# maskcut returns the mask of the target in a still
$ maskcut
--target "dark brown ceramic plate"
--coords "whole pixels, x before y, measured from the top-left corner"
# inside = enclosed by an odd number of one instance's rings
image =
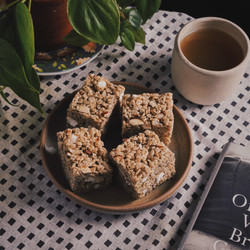
[[[72,192],[69,187],[64,177],[61,164],[58,153],[57,144],[56,132],[64,130],[66,123],[66,111],[75,93],[72,93],[61,101],[54,109],[45,121],[42,131],[40,149],[43,165],[49,177],[59,190],[78,203],[93,210],[105,213],[119,214],[139,211],[153,206],[162,202],[168,198],[178,189],[185,179],[191,167],[193,152],[193,146],[191,132],[185,119],[176,106],[173,109],[175,121],[174,122],[174,129],[170,149],[175,153],[176,161],[176,175],[171,179],[165,182],[142,199],[135,200],[121,188],[119,183],[113,182],[108,188],[79,195]],[[120,143],[120,132],[119,128],[113,127],[105,142],[105,144],[108,150],[119,143]],[[114,82],[112,83],[125,85],[126,93],[135,94],[146,92],[153,92],[150,89],[134,84],[123,82]]]

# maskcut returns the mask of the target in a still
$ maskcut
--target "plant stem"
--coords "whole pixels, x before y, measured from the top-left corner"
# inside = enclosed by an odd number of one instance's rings
[[[122,11],[118,11],[120,12],[120,17],[124,19],[125,21],[126,19],[126,18],[123,12]]]
[[[28,0],[28,7],[29,13],[31,10],[31,4],[32,0]]]

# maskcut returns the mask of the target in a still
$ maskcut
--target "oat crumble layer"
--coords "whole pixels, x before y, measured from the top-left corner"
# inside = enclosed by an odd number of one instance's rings
[[[112,167],[108,163],[108,154],[101,139],[101,132],[94,128],[77,128],[71,129],[69,128],[65,130],[57,133],[57,139],[59,152],[61,159],[65,176],[73,192],[78,193],[85,192],[94,189],[105,187],[111,182],[112,174]]]
[[[125,90],[125,88],[121,85],[117,85],[113,84],[109,81],[103,77],[98,76],[91,73],[85,80],[83,87],[79,90],[73,99],[67,111],[67,123],[69,127],[94,127],[101,130],[103,134],[106,129],[108,121],[114,109],[119,102]]]
[[[118,146],[110,152],[110,158],[117,168],[124,187],[136,198],[140,198],[144,196],[156,187],[164,182],[175,174],[175,156],[171,151],[159,138],[157,134],[150,130],[146,130],[146,131],[137,135],[124,140],[122,144]]]
[[[172,135],[174,119],[173,110],[173,104],[172,93],[166,93],[162,94],[154,93],[145,93],[137,95],[129,95],[127,94],[123,96],[121,104],[122,116],[122,133],[123,137],[127,137],[135,135],[140,132],[150,129],[157,133],[161,140],[167,145],[170,143]]]

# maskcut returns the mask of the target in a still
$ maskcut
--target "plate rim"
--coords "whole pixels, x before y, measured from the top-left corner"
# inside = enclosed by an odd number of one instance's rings
[[[194,148],[192,134],[189,126],[185,118],[175,104],[173,105],[173,109],[182,121],[184,123],[188,138],[188,145],[190,149],[190,153],[188,156],[188,161],[187,166],[185,170],[182,174],[177,182],[168,190],[159,196],[153,199],[142,204],[133,204],[135,205],[128,204],[120,206],[114,205],[105,205],[92,202],[81,197],[74,193],[70,190],[60,185],[56,179],[52,174],[49,168],[46,163],[44,152],[45,145],[48,128],[48,124],[50,120],[53,115],[63,103],[72,97],[78,90],[76,90],[58,102],[51,112],[47,117],[43,125],[41,134],[40,139],[40,153],[43,167],[48,175],[50,179],[57,188],[67,196],[79,204],[94,211],[111,214],[120,214],[137,212],[154,206],[163,202],[167,199],[171,197],[179,188],[186,178],[191,168],[193,157]],[[150,93],[156,93],[155,91],[144,86],[137,84],[128,82],[118,81],[110,81],[115,84],[120,84],[124,86],[130,86],[139,88]]]
[[[48,72],[40,72],[36,70],[37,75],[40,76],[53,76],[66,74],[76,70],[84,66],[94,60],[102,51],[104,47],[104,45],[99,45],[101,46],[99,51],[98,51],[92,54],[94,55],[92,56],[86,61],[82,63],[81,64],[69,69],[58,71],[50,72],[46,71]],[[33,63],[36,64],[36,61]],[[80,47],[79,50],[81,49]]]

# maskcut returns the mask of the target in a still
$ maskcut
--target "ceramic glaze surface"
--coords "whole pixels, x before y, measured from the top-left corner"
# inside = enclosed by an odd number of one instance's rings
[[[241,80],[246,69],[249,58],[249,41],[247,36],[241,28],[229,21],[221,18],[211,17],[207,17],[194,20],[185,25],[179,32],[175,40],[174,48],[171,67],[171,72],[173,81],[178,91],[188,100],[196,104],[209,105],[213,105],[222,101],[232,95],[237,88]],[[187,36],[193,32],[212,28],[215,27],[220,32],[224,32],[232,37],[238,44],[241,48],[240,53],[244,53],[240,63],[236,63],[236,66],[230,68],[225,70],[213,70],[205,69],[194,64],[186,57],[181,49],[181,43]]]

